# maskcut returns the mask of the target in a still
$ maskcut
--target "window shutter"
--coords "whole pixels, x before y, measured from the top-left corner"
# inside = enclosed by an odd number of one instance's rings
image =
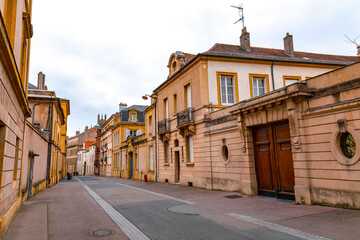
[[[126,130],[126,139],[130,134],[130,130]]]
[[[141,135],[141,130],[137,130],[136,135],[136,136]]]

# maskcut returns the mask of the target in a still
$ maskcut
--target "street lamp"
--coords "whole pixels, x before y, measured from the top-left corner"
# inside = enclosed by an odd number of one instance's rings
[[[155,99],[155,108],[154,106],[155,112],[155,182],[157,182],[158,169],[157,156],[157,117],[156,119],[157,113],[157,108],[156,110],[157,102],[157,95],[154,94],[150,95],[146,94],[141,98],[144,100],[148,100],[148,97]]]

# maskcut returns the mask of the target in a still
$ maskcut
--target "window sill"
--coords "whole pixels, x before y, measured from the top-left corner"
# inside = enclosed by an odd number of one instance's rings
[[[170,163],[164,163],[164,166],[170,166]]]
[[[186,166],[194,166],[194,163],[192,162],[188,162],[187,161]]]

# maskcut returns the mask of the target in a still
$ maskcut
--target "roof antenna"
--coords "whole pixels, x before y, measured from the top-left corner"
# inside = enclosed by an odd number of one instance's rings
[[[244,29],[244,18],[243,9],[243,5],[241,4],[238,6],[231,5],[231,7],[236,8],[239,10],[239,16],[240,16],[239,20],[237,20],[234,24],[238,23],[238,22],[242,21],[242,29]]]

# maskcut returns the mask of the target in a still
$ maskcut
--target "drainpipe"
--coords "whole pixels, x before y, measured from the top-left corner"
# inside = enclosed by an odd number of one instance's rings
[[[42,103],[37,103],[33,105],[32,118],[32,125],[34,125],[35,110],[35,108],[36,106],[41,104]]]
[[[49,135],[48,148],[47,165],[47,173],[46,177],[47,181],[47,185],[51,184],[50,183],[50,173],[51,155],[51,151],[52,133],[52,110],[53,102],[49,103],[49,110],[48,114],[49,118],[49,131],[50,131]]]
[[[157,148],[157,117],[156,119],[157,113],[157,100],[158,100],[156,97],[155,106],[155,181],[157,184],[158,166],[158,162],[157,151],[158,153]]]
[[[272,82],[273,92],[275,90],[274,77],[274,73],[273,68],[275,64],[275,60],[274,60],[271,66],[271,70]]]

